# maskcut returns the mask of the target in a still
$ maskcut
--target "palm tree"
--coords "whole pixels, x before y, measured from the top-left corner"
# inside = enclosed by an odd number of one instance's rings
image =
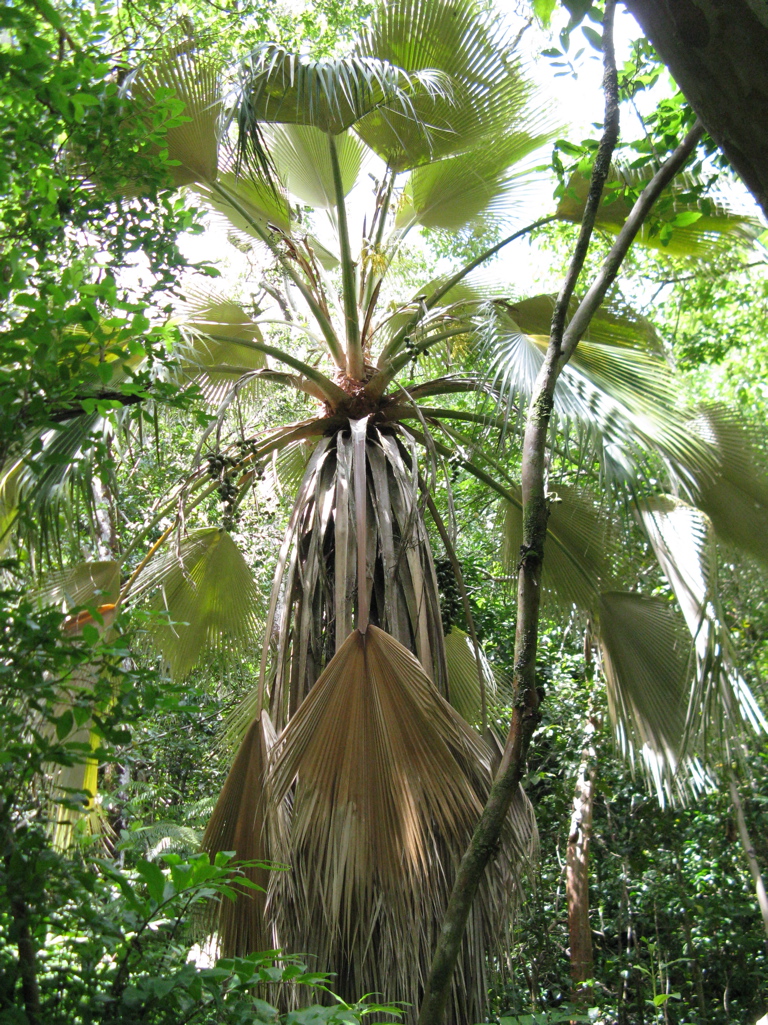
[[[239,714],[241,744],[203,841],[206,849],[290,865],[289,872],[250,872],[264,890],[221,907],[221,947],[230,954],[277,947],[314,953],[343,996],[375,990],[417,1006],[455,869],[487,794],[500,753],[486,711],[495,683],[476,640],[464,593],[468,633],[444,632],[430,531],[435,529],[463,594],[449,515],[442,510],[454,468],[479,480],[499,504],[506,561],[514,568],[522,534],[518,465],[520,416],[546,349],[553,299],[547,295],[524,298],[471,272],[554,216],[578,218],[574,205],[520,227],[518,208],[531,179],[532,155],[551,135],[555,123],[526,78],[508,32],[471,0],[404,0],[376,10],[348,57],[319,62],[266,45],[242,64],[236,104],[230,109],[218,73],[186,42],[129,80],[127,98],[139,118],[159,89],[172,91],[189,117],[166,134],[175,185],[191,187],[273,266],[280,308],[252,314],[220,294],[187,295],[177,373],[220,409],[219,427],[202,439],[198,464],[123,555],[133,568],[119,595],[124,607],[149,595],[172,625],[155,627],[155,639],[175,672],[183,676],[211,648],[246,647],[262,634],[261,668],[252,699]],[[744,432],[725,410],[685,407],[651,325],[616,304],[598,314],[559,381],[550,447],[552,510],[544,583],[553,598],[589,618],[602,651],[611,712],[624,753],[642,760],[662,794],[699,782],[739,722],[765,724],[738,671],[716,598],[715,537],[768,562],[768,482]],[[475,906],[454,986],[453,1018],[464,1022],[483,1013],[487,953],[502,936],[522,873],[538,842],[532,809],[521,789],[512,807],[502,845]],[[296,497],[266,607],[230,532],[244,497],[266,472],[297,480]],[[408,233],[419,227],[477,231],[506,225],[507,234],[462,268],[402,298],[392,284]],[[613,568],[623,529],[612,499],[631,505],[681,606],[621,589]],[[306,401],[304,418],[258,431],[230,413],[243,396],[268,386],[290,390]],[[20,460],[7,466],[1,495],[8,521],[20,496],[41,502],[41,485]],[[691,245],[716,245],[724,232],[745,233],[745,223],[726,217],[688,226]],[[219,492],[221,524],[189,527],[205,497]],[[169,512],[177,517],[136,565],[133,556]],[[359,197],[370,172],[374,181],[372,208],[363,217]],[[239,145],[233,153],[220,126],[235,118]],[[93,422],[71,424],[70,452]],[[595,481],[609,485],[600,501],[588,487]],[[63,431],[43,444],[63,445]]]

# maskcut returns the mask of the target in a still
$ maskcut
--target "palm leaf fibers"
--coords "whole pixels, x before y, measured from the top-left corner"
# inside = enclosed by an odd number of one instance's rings
[[[471,835],[491,784],[490,754],[484,742],[439,694],[416,658],[393,637],[372,625],[365,633],[351,632],[279,738],[270,781],[276,801],[293,795],[289,846],[281,857],[292,866],[290,887],[281,873],[270,881],[270,904],[276,914],[280,941],[287,949],[314,951],[319,969],[337,972],[333,988],[346,997],[363,992],[394,992],[417,1008],[451,884],[451,877]],[[486,993],[486,955],[502,936],[522,864],[532,858],[537,838],[531,810],[521,793],[505,830],[502,855],[490,869],[474,907],[455,980],[454,997],[461,1014],[481,1015]]]

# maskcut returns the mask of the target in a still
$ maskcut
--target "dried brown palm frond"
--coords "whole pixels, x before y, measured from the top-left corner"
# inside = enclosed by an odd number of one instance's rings
[[[265,863],[271,859],[273,848],[285,847],[285,807],[271,801],[265,784],[270,752],[277,737],[266,710],[250,725],[225,782],[203,836],[201,847],[213,857],[220,851],[234,852],[235,861]],[[242,870],[250,886],[234,886],[238,893],[237,903],[225,898],[219,905],[216,925],[221,949],[225,954],[277,949],[280,945],[271,925],[265,916],[265,905],[269,871],[263,864],[251,864]]]
[[[270,780],[275,801],[293,797],[290,844],[281,857],[291,864],[291,873],[272,877],[269,902],[283,943],[290,949],[309,949],[318,956],[318,968],[337,972],[334,988],[344,994],[393,990],[417,1006],[455,867],[467,843],[491,783],[490,753],[485,743],[438,692],[417,658],[393,637],[372,625],[363,634],[356,630],[348,636],[279,738]],[[522,864],[530,864],[537,840],[532,810],[521,793],[505,832],[503,851],[487,879],[475,907],[455,985],[479,1015],[484,1002],[486,953],[500,939],[516,890]]]

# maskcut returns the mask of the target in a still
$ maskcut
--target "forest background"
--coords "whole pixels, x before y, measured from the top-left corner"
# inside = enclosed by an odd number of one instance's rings
[[[232,887],[228,865],[196,858],[202,833],[232,757],[219,742],[220,727],[256,672],[257,656],[238,662],[212,656],[176,683],[156,656],[125,639],[153,632],[153,614],[136,611],[117,640],[103,641],[98,628],[70,630],[72,608],[43,608],[31,592],[59,562],[123,553],[152,503],[189,470],[199,443],[189,425],[210,426],[211,409],[162,368],[173,368],[172,296],[223,273],[234,279],[249,253],[191,268],[180,234],[206,231],[206,215],[165,188],[162,142],[177,111],[170,100],[156,112],[154,153],[147,153],[147,124],[127,126],[119,118],[120,74],[158,50],[169,26],[197,34],[230,62],[234,20],[243,54],[268,38],[324,56],[342,48],[368,7],[327,3],[298,15],[272,6],[128,5],[117,10],[40,3],[3,7],[3,252],[0,276],[8,315],[2,374],[2,456],[5,464],[18,440],[70,420],[73,409],[121,419],[120,431],[90,434],[75,467],[80,496],[71,504],[56,486],[73,453],[56,453],[36,462],[52,508],[33,498],[23,506],[22,543],[7,547],[2,767],[3,887],[0,1006],[9,1021],[236,1021],[253,1012],[252,991],[258,981],[267,1006],[281,985],[318,982],[312,961],[230,960],[213,968],[191,962],[193,907]],[[540,866],[510,927],[506,955],[494,964],[488,1013],[510,1020],[753,1022],[766,1010],[766,939],[739,834],[738,810],[727,782],[702,791],[684,807],[664,806],[616,755],[592,648],[577,616],[545,611],[539,658],[544,717],[534,736],[525,784],[536,811],[541,843]],[[722,251],[702,262],[660,249],[632,254],[624,273],[625,296],[651,318],[692,395],[726,400],[760,432],[765,424],[765,282],[762,252]],[[476,481],[454,470],[457,547],[475,625],[487,655],[501,673],[510,672],[515,609],[505,570],[487,542],[496,528]],[[78,713],[57,707],[56,680],[93,663],[103,667],[88,713],[98,724],[100,814],[106,841],[83,834],[66,854],[51,842],[44,777],[91,753],[73,731]],[[591,780],[590,917],[595,981],[572,1009],[565,871],[575,789]],[[768,629],[761,577],[753,567],[729,552],[720,564],[720,594],[743,674],[760,698]],[[601,11],[573,4],[565,12],[538,5],[533,55],[570,89],[574,63],[594,52]],[[105,320],[132,357],[152,355],[152,371],[82,404],[92,368],[70,326]],[[290,502],[277,488],[244,513],[237,532],[254,573],[270,581]],[[739,768],[744,820],[759,864],[766,862],[766,745],[757,737]],[[405,293],[429,265],[473,252],[490,238],[427,233],[426,243],[408,253],[399,271]],[[562,225],[542,228],[534,241],[539,291],[558,289],[576,230]],[[646,130],[678,132],[692,119],[672,86],[660,106],[648,104]],[[622,71],[636,90],[666,80],[647,43],[638,42]],[[571,137],[564,128],[551,161],[556,172],[589,160],[596,142]],[[638,546],[622,571],[650,583],[657,596],[670,593],[647,551]],[[74,183],[65,162],[78,148],[99,159],[99,185]],[[442,564],[445,619],[467,627],[448,567]],[[156,181],[151,196],[115,205],[113,197],[139,177]],[[293,413],[267,395],[259,410],[264,422]],[[711,148],[706,171],[721,182],[729,171]],[[49,345],[53,336],[73,339],[70,353]],[[16,514],[6,479],[3,510]],[[129,282],[113,269],[137,263]],[[550,15],[559,34],[545,35]]]

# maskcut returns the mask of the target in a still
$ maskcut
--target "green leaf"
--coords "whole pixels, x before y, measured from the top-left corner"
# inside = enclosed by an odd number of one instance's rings
[[[549,27],[552,14],[556,6],[557,0],[533,0],[533,9],[536,16],[545,28]]]
[[[136,871],[146,884],[150,896],[157,906],[164,902],[167,881],[161,869],[156,863],[142,860],[136,865]]]
[[[582,24],[582,31],[584,35],[593,48],[599,52],[602,52],[603,44],[602,35],[592,28]]]

